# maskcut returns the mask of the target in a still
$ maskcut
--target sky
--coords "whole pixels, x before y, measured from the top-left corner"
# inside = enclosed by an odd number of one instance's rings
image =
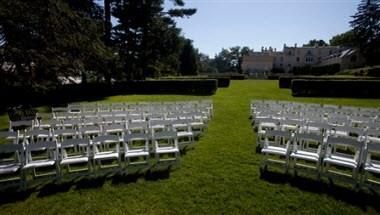
[[[234,46],[248,46],[256,51],[260,51],[262,46],[267,47],[271,46],[279,51],[283,49],[284,43],[289,46],[296,45],[301,46],[312,39],[322,39],[328,42],[334,35],[345,32],[350,29],[349,21],[351,20],[351,16],[355,14],[360,0],[185,0],[187,8],[197,8],[197,13],[189,18],[177,19],[177,27],[181,27],[183,36],[192,40],[194,45],[199,51],[212,57],[223,48],[228,48]],[[166,8],[172,7],[174,5],[168,0],[164,3]]]

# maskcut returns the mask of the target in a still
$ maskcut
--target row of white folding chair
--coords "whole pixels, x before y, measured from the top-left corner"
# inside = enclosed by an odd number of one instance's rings
[[[306,110],[310,109],[319,110],[329,113],[340,113],[348,115],[358,116],[363,115],[378,115],[380,114],[380,110],[377,108],[368,108],[349,106],[342,106],[323,104],[325,105],[310,103],[289,102],[279,101],[252,101],[251,106],[251,108],[257,107],[268,108],[274,107],[275,109],[279,107],[281,107],[284,109],[295,109]]]
[[[58,114],[53,115],[53,119],[63,120],[64,119],[69,119],[96,118],[110,118],[115,117],[134,118],[139,117],[142,119],[148,119],[153,115],[161,115],[162,118],[164,118],[168,115],[175,116],[176,114],[178,118],[182,117],[190,117],[188,116],[200,117],[208,121],[211,117],[211,113],[207,112],[208,111],[196,110],[180,110],[178,111],[165,112],[157,111],[152,112],[130,111],[107,112],[97,113],[82,113],[78,114],[74,113],[67,113],[65,112]]]
[[[368,182],[380,183],[380,181],[375,181],[367,178],[369,173],[380,174],[379,156],[380,154],[380,139],[360,139],[347,136],[341,136],[325,135],[309,133],[297,133],[293,134],[289,131],[271,130],[265,134],[265,142],[262,151],[265,155],[263,162],[263,168],[266,169],[269,161],[283,164],[287,173],[289,166],[296,172],[299,167],[315,169],[319,180],[321,174],[326,175],[330,180],[333,175],[344,176],[350,176],[355,185],[365,184],[369,184]],[[338,169],[331,169],[330,166],[334,166],[349,169],[353,172],[349,175],[345,172]],[[269,159],[268,155],[284,156],[285,160],[277,159]],[[308,164],[313,163],[313,165]]]
[[[86,104],[69,104],[66,110],[63,108],[52,108],[52,112],[66,112],[77,113],[84,112],[82,113],[95,112],[104,112],[119,111],[142,110],[146,111],[147,110],[152,110],[157,109],[168,110],[183,109],[187,108],[187,109],[191,108],[193,109],[198,108],[213,109],[212,101],[206,100],[208,101],[177,102],[167,102],[163,103],[159,102],[148,103],[150,102],[130,103],[108,103]]]
[[[117,167],[117,170],[121,170],[123,162],[126,167],[130,165],[141,164],[148,164],[149,158],[149,154],[148,143],[151,138],[154,144],[154,152],[157,162],[169,161],[173,161],[177,162],[180,154],[178,144],[178,138],[176,132],[161,132],[150,136],[147,134],[131,134],[127,135],[121,140],[117,136],[113,135],[99,136],[93,140],[87,139],[72,139],[66,140],[58,144],[58,141],[45,141],[32,144],[26,144],[24,148],[22,144],[0,144],[0,154],[13,154],[14,156],[8,156],[6,160],[0,155],[0,176],[8,176],[0,181],[0,188],[4,188],[1,183],[16,180],[22,184],[27,179],[26,177],[29,170],[33,170],[33,178],[41,176],[52,175],[58,178],[62,175],[63,171],[66,166],[69,173],[85,170],[88,172],[94,170],[95,174],[100,169]],[[70,165],[76,165],[79,164],[85,164],[86,168],[76,169],[71,172]],[[102,161],[112,160],[117,161],[109,165],[102,165]],[[51,171],[47,172],[39,173],[39,169],[51,167]],[[124,149],[121,153],[119,146],[121,141],[124,144]],[[171,155],[169,158],[161,155]],[[81,147],[85,150],[76,150]],[[41,152],[46,152],[43,157]],[[136,161],[132,159],[141,158]],[[37,156],[35,152],[40,152]]]

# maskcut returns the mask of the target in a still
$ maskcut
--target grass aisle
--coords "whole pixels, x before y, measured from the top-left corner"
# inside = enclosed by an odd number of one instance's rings
[[[255,136],[252,131],[248,118],[249,112],[249,104],[252,99],[276,99],[370,106],[379,106],[379,100],[361,99],[339,99],[303,98],[295,99],[290,96],[289,90],[279,90],[276,81],[232,81],[231,86],[225,89],[218,89],[218,93],[211,97],[214,102],[214,117],[210,123],[206,135],[202,137],[194,149],[187,152],[182,158],[180,168],[171,172],[169,176],[164,174],[150,177],[111,179],[104,181],[96,181],[91,184],[77,184],[61,187],[56,192],[53,188],[31,193],[28,197],[5,202],[0,207],[0,214],[54,214],[58,213],[107,214],[217,214],[225,213],[230,214],[280,214],[303,213],[338,214],[376,213],[380,209],[365,199],[359,199],[353,200],[347,196],[355,193],[345,189],[332,192],[326,187],[319,189],[318,184],[309,179],[302,186],[292,183],[279,173],[276,180],[266,180],[260,179],[259,168],[260,155],[255,153]],[[117,96],[108,98],[105,101],[149,101],[186,100],[200,99],[204,97],[180,96]]]

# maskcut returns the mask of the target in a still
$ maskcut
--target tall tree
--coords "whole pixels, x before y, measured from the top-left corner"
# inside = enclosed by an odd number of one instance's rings
[[[348,31],[344,33],[333,36],[330,40],[330,45],[335,46],[353,47],[356,47],[357,45],[357,43],[354,32],[351,30]]]
[[[180,71],[181,75],[196,75],[198,74],[197,55],[195,50],[192,44],[192,41],[188,39],[187,39],[183,47],[182,52],[180,56]]]
[[[353,28],[354,34],[358,41],[360,49],[369,64],[378,64],[380,57],[380,0],[362,0],[358,7],[356,14],[352,16],[353,19],[350,23]]]
[[[126,1],[122,0],[115,0],[115,5],[113,8],[113,14],[118,20],[119,24],[114,27],[114,32],[115,42],[117,46],[127,79],[143,79],[148,76],[153,76],[169,69],[163,62],[169,62],[173,63],[174,54],[178,54],[180,42],[180,30],[176,28],[175,23],[172,17],[180,17],[189,16],[195,13],[196,9],[190,9],[176,8],[165,11],[163,7],[164,0],[153,0],[149,1],[143,0]],[[184,6],[184,2],[180,0],[174,1],[175,6],[181,7]]]

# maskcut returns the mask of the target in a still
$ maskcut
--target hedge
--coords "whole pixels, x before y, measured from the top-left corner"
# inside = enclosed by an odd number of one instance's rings
[[[228,88],[230,84],[230,79],[229,77],[211,76],[204,77],[200,76],[191,76],[183,77],[180,76],[176,77],[171,77],[163,79],[159,79],[162,80],[195,80],[199,80],[216,79],[217,81],[218,87],[221,88]]]
[[[293,68],[291,73],[295,75],[333,75],[339,72],[340,70],[340,64],[332,64],[330,65],[314,67],[313,66],[295,67]]]
[[[360,77],[354,76],[350,77],[340,76],[283,76],[279,78],[279,88],[286,88],[291,89],[291,86],[292,80],[296,79],[313,80],[380,80],[380,78],[374,77]]]
[[[362,97],[373,98],[380,98],[380,94],[378,90],[380,89],[380,80],[314,80],[294,79],[291,84],[292,86],[292,96],[306,96],[333,97],[357,97],[364,98]]]
[[[108,96],[124,94],[179,94],[202,95],[211,95],[216,93],[218,81],[214,79],[207,79],[197,80],[194,79],[190,80],[147,80],[141,81],[119,82],[110,85],[103,83],[75,84],[64,85],[56,89],[51,90],[42,94],[27,88],[22,87],[0,88],[1,109],[6,108],[9,106],[24,104],[37,105],[41,105],[64,104],[68,102],[88,100],[97,100]]]

